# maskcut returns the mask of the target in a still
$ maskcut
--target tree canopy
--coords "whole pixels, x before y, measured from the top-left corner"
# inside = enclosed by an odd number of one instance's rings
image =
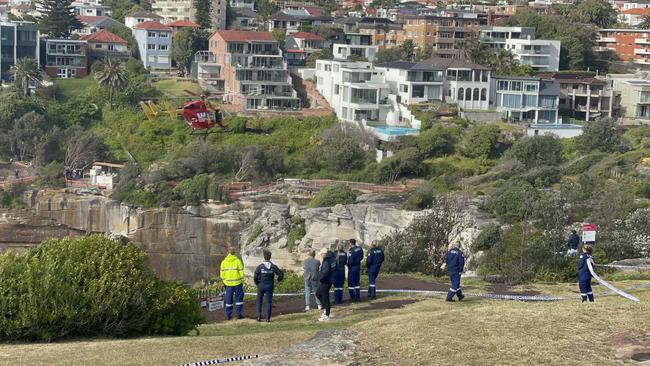
[[[72,5],[72,0],[39,0],[38,5],[42,10],[40,11],[42,15],[38,18],[38,25],[40,32],[54,38],[66,38],[70,35],[72,30],[83,28],[81,23],[76,17]]]

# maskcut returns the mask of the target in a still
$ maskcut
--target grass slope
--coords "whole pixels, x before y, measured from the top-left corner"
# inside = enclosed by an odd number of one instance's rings
[[[174,79],[167,79],[153,83],[153,86],[161,91],[165,95],[169,97],[182,97],[195,98],[203,93],[198,85],[199,84],[189,81],[182,81]],[[193,95],[187,92],[190,91]]]
[[[92,86],[96,84],[96,82],[91,76],[87,76],[87,77],[79,79],[55,79],[54,82],[57,88],[57,96],[62,99],[66,100],[79,95],[84,92],[87,88]]]
[[[359,364],[394,365],[508,365],[539,364],[567,365],[584,364],[612,365],[621,364],[609,343],[611,337],[620,334],[637,334],[648,331],[650,320],[650,287],[632,292],[642,300],[637,304],[616,296],[598,297],[595,304],[580,304],[579,300],[550,303],[527,303],[469,298],[463,303],[445,303],[439,298],[426,300],[395,310],[367,310],[367,304],[332,309],[337,320],[327,323],[317,323],[318,311],[277,317],[269,324],[245,320],[200,327],[200,334],[184,337],[150,338],[119,340],[73,341],[49,344],[36,344],[0,345],[0,364],[37,364],[60,365],[86,364],[99,365],[171,365],[208,359],[272,352],[309,338],[318,330],[334,328],[349,328],[361,332],[358,338],[359,350],[355,359]],[[548,285],[529,287],[544,293],[559,293],[577,295],[577,290],[571,291],[568,283],[555,287]],[[648,281],[626,281],[617,284],[624,288]],[[393,296],[379,301],[394,300],[406,297]],[[603,291],[602,286],[594,286],[596,295]]]

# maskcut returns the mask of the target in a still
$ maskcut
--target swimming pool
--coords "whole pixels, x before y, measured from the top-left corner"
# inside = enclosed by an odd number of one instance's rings
[[[389,126],[385,126],[383,127],[375,127],[375,131],[380,134],[388,135],[393,136],[410,135],[417,134],[419,133],[419,129],[412,128],[398,127]]]

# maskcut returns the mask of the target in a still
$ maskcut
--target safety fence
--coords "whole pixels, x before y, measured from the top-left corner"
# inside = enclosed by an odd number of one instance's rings
[[[0,188],[4,189],[8,186],[18,184],[30,184],[36,181],[37,180],[37,176],[30,176],[28,177],[16,178],[4,180],[0,180]]]
[[[259,355],[251,355],[249,356],[241,356],[222,359],[217,359],[201,361],[185,364],[179,366],[204,366],[218,364],[222,364],[234,362],[238,362],[253,359],[259,358]]]

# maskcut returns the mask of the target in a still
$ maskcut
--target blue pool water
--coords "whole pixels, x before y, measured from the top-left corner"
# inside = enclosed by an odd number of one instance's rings
[[[376,132],[382,134],[394,136],[404,135],[411,134],[419,132],[419,129],[412,128],[398,127],[391,127],[388,126],[384,127],[375,127]]]

